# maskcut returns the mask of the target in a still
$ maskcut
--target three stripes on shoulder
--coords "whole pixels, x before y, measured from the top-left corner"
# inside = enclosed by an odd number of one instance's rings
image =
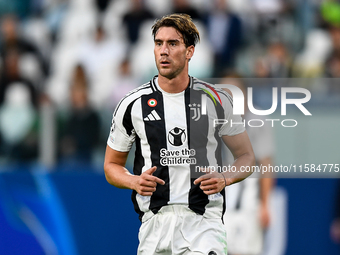
[[[150,114],[147,115],[144,119],[144,121],[150,121],[161,120],[161,118],[155,110],[152,110]]]

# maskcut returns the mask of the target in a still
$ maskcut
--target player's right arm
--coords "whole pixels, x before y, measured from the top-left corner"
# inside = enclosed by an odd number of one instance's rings
[[[135,191],[139,194],[143,196],[151,196],[156,189],[157,184],[164,185],[164,181],[152,175],[156,171],[156,167],[153,167],[143,172],[140,176],[131,174],[125,167],[125,164],[128,156],[128,152],[123,152],[117,151],[113,149],[109,146],[107,146],[106,149],[104,164],[104,168],[106,179],[110,184],[119,188],[136,190]]]

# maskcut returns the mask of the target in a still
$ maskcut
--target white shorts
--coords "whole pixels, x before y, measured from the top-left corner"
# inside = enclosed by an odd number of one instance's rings
[[[221,219],[217,218],[207,218],[197,214],[184,205],[169,205],[161,208],[158,213],[154,215],[142,224],[139,231],[139,240],[138,255],[154,255],[158,254],[167,255],[223,255],[227,254],[226,231]]]

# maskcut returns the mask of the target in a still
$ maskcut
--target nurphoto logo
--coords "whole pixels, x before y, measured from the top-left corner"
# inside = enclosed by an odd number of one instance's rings
[[[310,91],[304,88],[292,87],[281,87],[281,116],[287,116],[287,105],[294,105],[306,116],[310,116],[312,115],[306,108],[303,104],[307,103],[311,99],[311,95]],[[233,115],[243,115],[245,112],[244,105],[245,107],[245,98],[243,93],[241,89],[236,86],[228,84],[215,84],[213,87],[223,89],[228,89],[231,91],[233,98]],[[249,87],[247,90],[248,95],[247,100],[247,105],[250,112],[256,115],[261,116],[267,116],[275,112],[277,108],[278,104],[278,88],[273,86],[272,91],[272,106],[268,109],[255,109],[253,102],[253,88]],[[251,127],[260,127],[264,125],[264,121],[271,122],[271,126],[274,128],[275,122],[279,121],[283,127],[294,127],[298,124],[297,120],[293,119],[265,119],[265,121],[263,119],[251,119],[246,122],[244,119],[242,122],[233,122],[231,121],[230,125],[241,125],[245,126],[247,124]],[[201,103],[201,114],[206,116],[207,112],[207,95],[202,93]],[[224,119],[214,119],[214,126],[228,123],[228,120]],[[292,93],[297,94],[304,95],[304,98],[287,98],[287,95]]]

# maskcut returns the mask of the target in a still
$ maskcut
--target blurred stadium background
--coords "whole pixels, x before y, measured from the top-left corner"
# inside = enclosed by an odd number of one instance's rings
[[[190,64],[190,74],[202,79],[209,78],[219,79],[231,74],[246,78],[255,90],[254,99],[256,104],[266,109],[271,105],[271,87],[288,86],[276,81],[288,80],[292,86],[304,87],[311,91],[313,99],[306,105],[314,116],[306,117],[296,109],[290,109],[287,118],[299,120],[296,128],[275,127],[275,164],[340,164],[340,120],[340,1],[328,0],[142,0],[0,0],[1,35],[0,48],[0,254],[135,254],[138,242],[137,237],[139,222],[130,201],[130,192],[112,187],[106,183],[102,167],[106,142],[114,107],[127,92],[149,80],[156,72],[153,55],[153,44],[150,27],[154,19],[168,13],[178,12],[191,14],[201,32],[201,41]],[[336,178],[318,178],[315,174],[307,178],[278,178],[277,184],[287,195],[287,215],[283,254],[340,254],[339,245],[330,238],[330,227],[335,215],[338,182]],[[270,117],[281,119],[280,112]]]

